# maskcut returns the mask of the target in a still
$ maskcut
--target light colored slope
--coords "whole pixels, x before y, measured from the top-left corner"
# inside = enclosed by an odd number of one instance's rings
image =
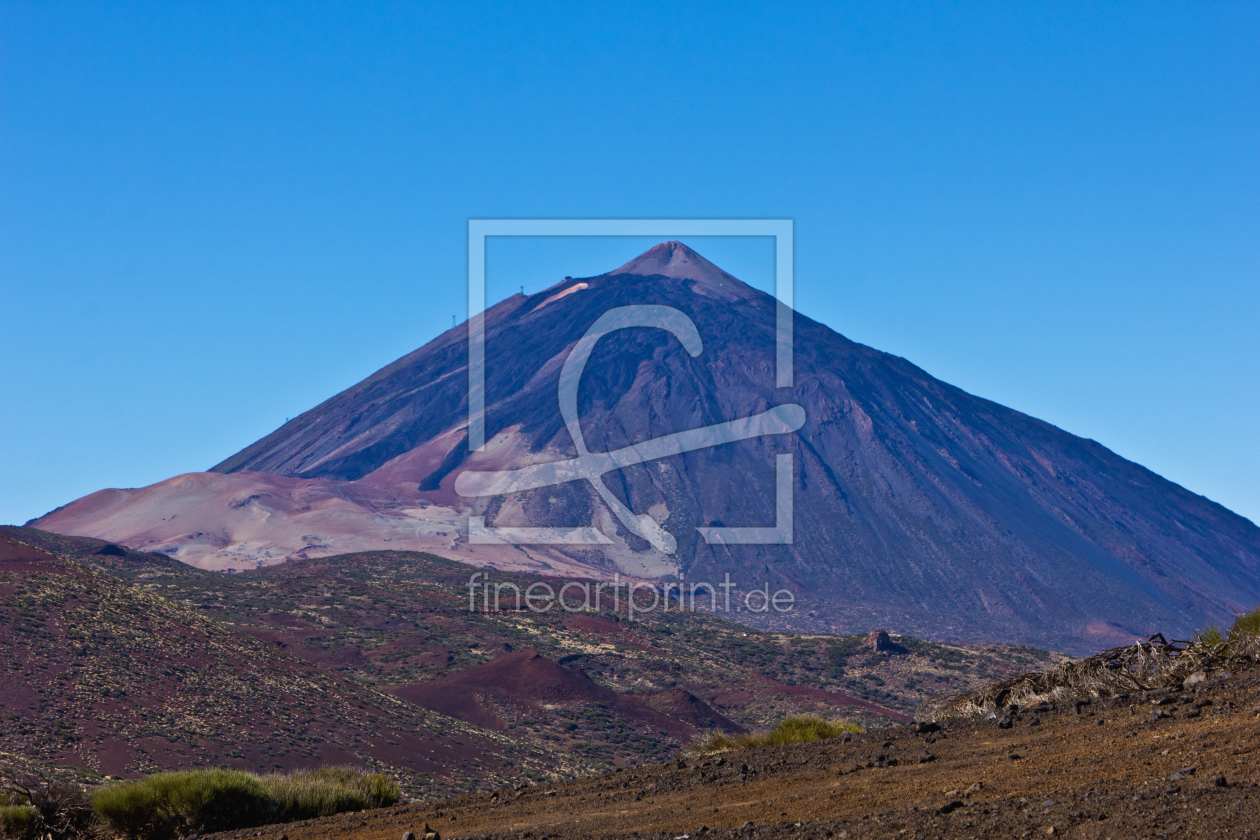
[[[62,534],[100,538],[141,550],[160,552],[191,565],[210,570],[245,569],[279,563],[291,559],[373,550],[427,551],[485,567],[526,570],[548,569],[586,578],[603,573],[559,555],[537,550],[523,551],[510,545],[468,546],[465,517],[452,508],[413,501],[404,506],[396,496],[376,487],[317,479],[300,479],[253,472],[231,473],[188,473],[140,489],[110,489],[91,494],[32,523],[36,527]]]

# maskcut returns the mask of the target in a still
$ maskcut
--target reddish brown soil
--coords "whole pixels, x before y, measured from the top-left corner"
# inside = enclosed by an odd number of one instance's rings
[[[321,764],[371,764],[390,771],[413,789],[469,790],[496,778],[522,778],[522,765],[541,775],[564,760],[524,738],[507,739],[413,707],[292,655],[280,644],[260,642],[270,631],[258,630],[254,639],[149,591],[0,535],[0,749],[31,759],[103,773],[132,776],[157,770],[230,765],[252,770],[288,769]]]
[[[698,729],[721,729],[728,732],[744,732],[745,728],[724,717],[691,693],[681,689],[669,689],[638,696],[640,700],[647,706],[672,718],[683,721]]]
[[[63,567],[68,565],[45,552],[30,546],[10,541],[6,539],[0,539],[0,571],[19,573],[36,572],[61,571]]]
[[[670,697],[652,698],[621,694],[596,683],[582,671],[565,667],[531,649],[506,653],[489,662],[426,682],[396,687],[393,692],[413,704],[499,731],[507,730],[508,723],[496,708],[531,710],[555,706],[576,707],[598,702],[628,720],[685,738],[708,726],[718,726],[729,731],[737,731],[741,728],[686,691],[668,692]],[[682,720],[671,713],[676,708],[684,712]]]
[[[602,837],[691,838],[1016,838],[1031,837],[1108,838],[1260,838],[1260,667],[1250,666],[1187,690],[1164,690],[1083,705],[1037,708],[1018,713],[1007,730],[997,720],[947,723],[942,732],[917,734],[906,725],[823,742],[749,750],[651,766],[561,784],[530,787],[275,828],[262,837],[286,833],[291,840],[397,840],[406,829],[419,833],[426,822],[445,838],[598,838]]]
[[[778,693],[794,697],[804,697],[825,702],[840,708],[849,707],[868,711],[889,717],[902,723],[908,723],[913,719],[906,715],[888,710],[882,707],[864,700],[833,692],[807,686],[789,685],[767,678],[766,682]]]

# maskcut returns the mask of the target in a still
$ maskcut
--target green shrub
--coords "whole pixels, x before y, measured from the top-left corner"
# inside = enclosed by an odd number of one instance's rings
[[[37,811],[29,805],[0,805],[0,838],[27,838],[33,831],[36,823]]]
[[[212,770],[159,774],[155,778],[155,786],[159,794],[165,801],[179,804],[178,812],[185,819],[187,827],[202,833],[222,831],[266,823],[275,816],[275,804],[256,776],[238,771]]]
[[[1195,633],[1194,641],[1198,644],[1210,648],[1223,644],[1227,639],[1218,625],[1210,625]]]
[[[384,774],[371,774],[364,779],[363,784],[374,807],[388,807],[399,803],[402,797],[400,787],[394,779]]]
[[[129,782],[107,786],[96,792],[92,799],[93,808],[109,825],[114,831],[126,838],[157,838],[174,835],[178,829],[174,815],[162,813],[163,803],[160,795],[154,786],[145,782]]]
[[[780,745],[828,739],[848,733],[856,733],[864,731],[860,726],[846,721],[831,721],[811,716],[787,717],[769,731],[734,736],[719,732],[712,732],[699,737],[689,748],[689,753],[702,754],[770,745]]]
[[[92,798],[93,807],[115,832],[131,840],[169,840],[182,835],[212,833],[375,808],[397,803],[402,798],[396,782],[382,774],[370,774],[354,768],[342,767],[298,771],[288,774],[271,774],[261,777],[239,771],[219,770],[159,773],[139,781],[116,784],[102,789]]]
[[[1243,640],[1249,637],[1260,637],[1260,605],[1250,611],[1236,617],[1229,633],[1229,641],[1235,641]]]
[[[850,722],[832,722],[818,717],[803,716],[786,718],[764,736],[764,744],[779,745],[829,739],[848,733],[861,732],[862,728]]]
[[[93,797],[93,808],[118,831],[128,837],[149,840],[164,840],[186,834],[223,831],[265,824],[274,820],[280,811],[275,800],[256,776],[238,771],[209,770],[158,773],[143,780],[104,788]]]
[[[290,774],[275,774],[262,777],[262,783],[277,802],[285,820],[297,820],[394,805],[400,800],[401,794],[397,784],[385,774],[367,774],[350,766],[297,771]]]
[[[1260,605],[1247,612],[1236,616],[1227,634],[1219,625],[1211,625],[1195,633],[1194,640],[1199,645],[1210,648],[1228,644],[1228,653],[1246,655],[1249,649],[1253,648],[1260,637]]]

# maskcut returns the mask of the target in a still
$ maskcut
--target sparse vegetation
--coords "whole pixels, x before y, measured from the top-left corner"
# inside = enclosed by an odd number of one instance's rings
[[[846,733],[856,733],[864,731],[859,725],[845,721],[833,721],[811,716],[787,717],[769,731],[737,735],[714,731],[701,736],[689,747],[689,752],[700,755],[724,751],[762,746],[781,745],[829,739],[841,736]]]
[[[92,798],[92,806],[115,832],[131,840],[165,840],[190,834],[232,830],[388,806],[400,801],[399,786],[383,774],[370,774],[354,768],[324,768],[291,773],[259,776],[238,771],[218,770],[159,773],[139,781],[118,783],[99,790]]]
[[[766,730],[786,716],[842,714],[868,727],[888,722],[876,709],[838,705],[821,692],[783,694],[784,686],[803,686],[854,696],[905,714],[930,696],[976,688],[986,680],[1063,661],[1061,655],[1010,646],[941,644],[893,634],[894,649],[875,653],[862,645],[866,635],[799,634],[755,630],[717,615],[674,611],[644,615],[632,623],[608,607],[580,617],[559,611],[486,613],[468,610],[468,565],[414,552],[369,552],[299,561],[229,576],[204,573],[135,551],[118,563],[97,553],[100,542],[0,527],[0,534],[52,540],[59,551],[79,550],[78,567],[106,564],[107,576],[63,566],[56,574],[0,575],[0,662],[19,679],[44,690],[40,703],[0,721],[0,743],[38,761],[88,760],[122,739],[161,738],[159,748],[135,754],[118,771],[129,774],[233,765],[266,769],[282,759],[313,764],[348,751],[391,772],[409,794],[458,793],[472,784],[518,784],[533,769],[552,779],[618,763],[653,760],[685,747],[695,730],[669,732],[585,702],[537,709],[498,698],[482,701],[505,725],[505,734],[476,733],[471,722],[442,724],[462,730],[470,751],[492,748],[519,763],[459,762],[429,780],[394,750],[376,750],[386,738],[361,737],[369,732],[418,732],[432,724],[429,718],[379,689],[433,680],[490,661],[508,649],[531,648],[619,693],[650,696],[663,690],[683,689],[744,728]],[[295,659],[342,678],[319,695]],[[505,571],[494,578],[527,588],[536,577]],[[87,727],[83,709],[100,709]]]

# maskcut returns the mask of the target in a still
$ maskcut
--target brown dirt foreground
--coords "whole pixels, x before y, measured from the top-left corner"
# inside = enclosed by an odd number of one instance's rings
[[[422,838],[426,823],[444,838],[726,838],[986,838],[1053,837],[1126,839],[1153,837],[1260,838],[1260,775],[1256,763],[1260,734],[1260,666],[1246,665],[1188,688],[1165,689],[1076,706],[1036,707],[1017,712],[1006,729],[999,720],[947,722],[939,733],[917,733],[907,725],[822,742],[724,753],[587,778],[270,828],[260,833],[265,838],[287,833],[289,840],[399,840],[407,830]],[[233,836],[257,836],[253,829]]]

